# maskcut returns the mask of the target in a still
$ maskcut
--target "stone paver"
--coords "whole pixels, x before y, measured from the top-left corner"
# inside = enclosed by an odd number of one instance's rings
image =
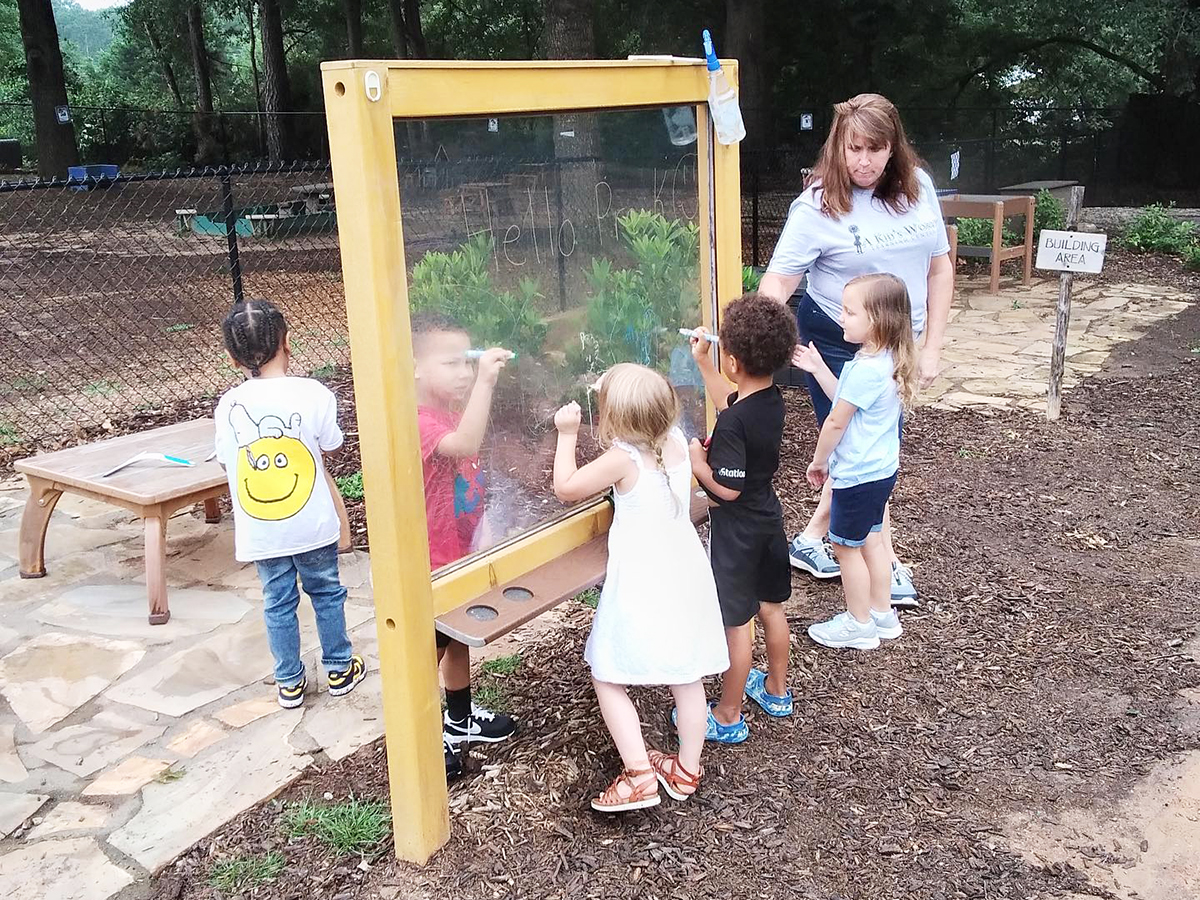
[[[190,758],[223,739],[227,736],[227,732],[205,720],[198,720],[166,744],[166,749],[175,755],[185,758]]]
[[[27,749],[30,754],[80,776],[87,776],[114,763],[163,734],[165,725],[148,725],[132,720],[113,710],[104,710],[86,722],[60,729],[47,735]]]
[[[0,857],[0,884],[5,885],[4,900],[105,900],[134,881],[133,877],[108,859],[94,838],[80,838],[65,840],[45,840],[13,851]]]
[[[383,734],[382,691],[382,680],[374,669],[351,694],[307,709],[299,729],[305,734],[334,761],[342,759]],[[297,740],[297,746],[306,746]]]
[[[0,837],[6,837],[18,828],[28,819],[35,814],[49,798],[45,795],[26,793],[12,793],[0,791]]]
[[[94,832],[102,829],[112,816],[112,812],[107,806],[71,801],[67,801],[57,805],[46,815],[41,824],[30,830],[25,836],[27,841],[39,840],[47,837],[77,834],[81,832]]]
[[[11,783],[17,783],[27,779],[28,773],[20,758],[16,748],[15,739],[15,723],[0,723],[0,781]]]
[[[210,632],[221,626],[239,621],[252,608],[246,601],[229,592],[198,589],[174,589],[170,594],[171,620],[165,625],[152,626],[148,623],[146,589],[140,583],[82,585],[65,591],[54,600],[38,609],[32,616],[39,622],[84,633],[135,639],[147,642],[171,642],[181,637]]]
[[[35,636],[0,660],[0,690],[15,712],[34,733],[42,732],[68,715],[134,666],[144,656],[144,650],[137,643],[51,632]]]
[[[240,702],[215,713],[213,717],[224,724],[236,729],[271,714],[283,712],[275,696],[265,696]]]
[[[275,794],[302,772],[312,760],[311,756],[296,753],[287,741],[288,734],[296,725],[296,718],[287,716],[270,716],[247,727],[238,742],[225,741],[211,754],[188,766],[184,776],[175,781],[149,784],[143,791],[143,808],[125,825],[110,835],[109,843],[152,872],[157,872],[194,843],[243,810]]]
[[[83,797],[102,797],[128,795],[135,793],[170,767],[171,763],[167,760],[135,756],[130,756],[112,769],[104,773],[97,778],[82,791]]]

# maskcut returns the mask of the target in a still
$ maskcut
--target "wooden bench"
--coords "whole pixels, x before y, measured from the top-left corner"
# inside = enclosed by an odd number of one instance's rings
[[[992,245],[985,247],[956,244],[954,258],[961,256],[976,256],[990,259],[990,291],[994,294],[999,291],[1000,264],[1010,259],[1024,258],[1023,285],[1030,285],[1033,256],[1033,239],[1035,198],[1031,196],[975,195],[961,194],[943,198],[941,204],[943,216],[949,218],[969,217],[991,220],[993,224]],[[1025,216],[1025,236],[1022,245],[1004,248],[1002,238],[1004,219],[1011,216]]]
[[[435,625],[439,632],[470,647],[485,646],[557,605],[600,583],[606,572],[608,537],[606,533],[510,582],[498,585],[483,595],[436,618]],[[693,525],[707,520],[709,504],[705,496],[697,488],[690,509]]]

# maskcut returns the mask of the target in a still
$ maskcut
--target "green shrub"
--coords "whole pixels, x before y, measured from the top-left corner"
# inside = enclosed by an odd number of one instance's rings
[[[1200,271],[1200,245],[1193,244],[1183,250],[1183,261],[1185,269],[1192,271]]]
[[[743,292],[750,292],[757,291],[761,283],[762,277],[762,273],[756,271],[753,267],[743,266],[742,271],[742,282]]]
[[[1063,205],[1050,191],[1043,189],[1037,194],[1034,221],[1034,237],[1035,243],[1039,241],[1039,235],[1043,229],[1062,230],[1065,225],[1065,211]]]
[[[635,265],[627,269],[616,268],[608,258],[596,257],[584,275],[592,294],[587,306],[586,328],[578,344],[567,348],[568,365],[577,373],[602,371],[619,362],[633,361],[661,369],[668,363],[671,349],[679,344],[678,327],[695,323],[699,313],[699,294],[697,280],[699,235],[697,225],[643,210],[631,210],[618,218],[622,237],[635,259]]]
[[[1182,254],[1194,243],[1196,227],[1193,223],[1180,221],[1170,215],[1167,208],[1160,204],[1153,204],[1140,209],[1135,217],[1125,228],[1120,241],[1126,248],[1139,252],[1156,252]]]
[[[485,347],[499,346],[532,356],[540,354],[547,330],[536,303],[542,298],[539,283],[532,279],[521,279],[515,293],[501,290],[492,283],[489,265],[493,250],[492,241],[485,235],[477,235],[452,252],[430,251],[414,266],[410,281],[410,307],[413,313],[428,310],[444,313],[460,323],[478,344]]]
[[[990,247],[992,243],[993,233],[993,222],[989,219],[963,217],[958,219],[958,242],[960,246]],[[1002,228],[1002,245],[1007,246],[1014,246],[1023,243],[1023,233],[1019,234],[1013,230],[1005,223]]]

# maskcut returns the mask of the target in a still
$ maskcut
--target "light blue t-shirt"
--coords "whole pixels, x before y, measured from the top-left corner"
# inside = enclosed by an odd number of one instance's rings
[[[829,467],[833,488],[841,489],[887,478],[898,471],[900,442],[899,423],[902,409],[894,376],[894,362],[891,352],[884,351],[874,355],[858,354],[843,366],[833,404],[843,399],[857,408],[840,441],[830,457]]]
[[[768,272],[792,276],[808,272],[807,291],[820,308],[836,323],[841,312],[843,290],[847,282],[864,274],[891,273],[903,280],[909,293],[914,335],[919,335],[926,329],[928,274],[932,257],[949,253],[947,234],[934,184],[926,171],[916,170],[920,188],[918,203],[896,215],[869,190],[853,188],[851,210],[839,220],[821,212],[822,191],[819,184],[811,185],[791,205],[787,219],[768,266]]]

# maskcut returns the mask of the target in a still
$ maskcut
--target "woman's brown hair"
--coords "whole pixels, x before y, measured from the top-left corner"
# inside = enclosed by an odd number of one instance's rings
[[[907,138],[897,110],[891,102],[880,94],[864,93],[835,105],[833,124],[808,183],[818,183],[822,193],[821,211],[837,220],[850,212],[854,186],[845,159],[844,147],[852,137],[874,150],[890,146],[892,154],[874,191],[874,197],[882,201],[893,214],[900,214],[918,203],[920,188],[916,170],[922,163]]]

